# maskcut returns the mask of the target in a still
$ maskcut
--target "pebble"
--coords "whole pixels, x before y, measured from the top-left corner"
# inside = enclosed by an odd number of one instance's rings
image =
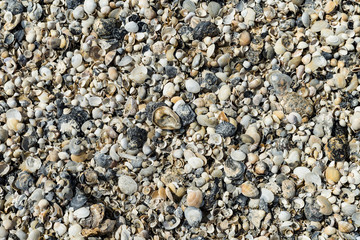
[[[92,15],[94,12],[97,6],[96,2],[93,0],[85,0],[84,3],[84,10],[87,14]]]
[[[190,226],[195,227],[199,225],[202,219],[202,211],[199,209],[195,207],[190,206],[185,209],[184,214],[187,221]]]
[[[355,131],[360,130],[360,112],[355,112],[350,118],[351,128]]]
[[[6,238],[8,235],[8,231],[2,226],[0,226],[0,237],[2,238]]]
[[[202,21],[197,24],[193,31],[193,38],[197,40],[201,40],[207,36],[211,37],[215,37],[219,35],[220,34],[220,30],[218,28],[214,23],[207,21]]]
[[[136,192],[138,187],[137,184],[130,176],[123,175],[119,177],[118,184],[119,187],[121,192],[127,195],[130,195]]]
[[[192,79],[190,79],[185,81],[185,86],[187,91],[193,93],[199,93],[201,89],[199,83]]]
[[[296,191],[295,185],[293,181],[291,180],[284,180],[282,183],[282,189],[283,197],[287,199],[291,199],[295,197]]]
[[[132,21],[131,21],[125,24],[125,30],[129,32],[135,33],[139,31],[139,26],[137,25],[138,24]]]
[[[212,2],[209,2],[208,7],[208,11],[210,16],[214,18],[215,17],[217,16],[221,8],[221,6],[218,2],[214,1],[210,1]]]
[[[30,240],[36,240],[40,239],[41,233],[38,229],[34,229],[32,230],[31,230],[29,234],[27,239]]]
[[[231,89],[229,85],[223,85],[220,89],[218,95],[219,100],[221,101],[225,101],[230,97],[231,93]]]
[[[235,150],[237,151],[233,151],[230,156],[231,156],[232,159],[236,161],[242,161],[246,159],[246,154],[240,150]]]
[[[244,31],[240,33],[239,39],[239,43],[241,46],[245,46],[249,45],[251,40],[251,36],[249,32],[248,31]]]
[[[291,216],[291,214],[287,211],[282,211],[278,214],[280,215],[278,216],[280,221],[286,221],[290,220]]]
[[[69,236],[74,237],[76,237],[80,235],[81,233],[82,227],[78,224],[72,224],[74,225],[70,225],[69,229],[68,227],[68,232]]]
[[[81,208],[80,208],[75,211],[74,212],[74,216],[78,219],[85,218],[89,216],[90,214],[90,210],[87,208],[83,207]]]
[[[228,122],[221,122],[215,127],[215,131],[216,133],[222,135],[220,136],[227,137],[234,136],[236,132],[237,128],[232,124]]]

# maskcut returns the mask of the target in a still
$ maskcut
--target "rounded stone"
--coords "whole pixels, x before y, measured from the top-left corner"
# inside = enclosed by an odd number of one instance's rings
[[[187,91],[193,93],[199,93],[201,89],[200,90],[200,86],[199,83],[192,79],[190,79],[185,81],[185,86]]]
[[[132,21],[128,22],[125,26],[125,30],[129,32],[134,32],[134,33],[138,32],[139,28],[138,24],[135,22]]]
[[[218,95],[218,97],[220,101],[226,101],[228,98],[229,100],[229,98],[231,94],[231,89],[229,85],[223,85],[220,89]]]
[[[85,207],[81,207],[83,208],[80,208],[75,211],[74,212],[74,216],[79,219],[81,218],[85,218],[89,216],[90,212],[91,211],[87,208]]]
[[[127,195],[130,195],[136,192],[138,187],[137,184],[130,176],[129,176],[124,175],[120,176],[118,181],[118,185],[120,189],[120,191]]]

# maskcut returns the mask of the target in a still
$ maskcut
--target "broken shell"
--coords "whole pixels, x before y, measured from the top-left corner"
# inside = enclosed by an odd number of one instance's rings
[[[6,163],[2,162],[0,162],[0,175],[1,177],[6,175],[10,170],[10,166]]]
[[[166,106],[162,106],[154,110],[152,119],[154,123],[155,124],[162,129],[169,130],[176,130],[181,128],[181,121],[178,115],[170,108]]]
[[[139,67],[135,67],[131,72],[129,77],[130,77],[131,81],[132,80],[136,83],[141,84],[145,82],[145,81],[148,77],[148,74],[147,76],[148,71],[146,67],[144,66],[137,66]]]
[[[179,225],[181,221],[181,219],[175,216],[171,215],[172,216],[167,216],[165,217],[165,221],[163,222],[163,226],[165,230],[170,230],[175,229],[178,225],[179,227]]]
[[[203,201],[203,196],[202,192],[198,189],[194,190],[189,190],[187,196],[187,205],[190,206],[198,208],[200,207]]]
[[[224,167],[224,171],[226,176],[231,179],[240,179],[244,176],[246,169],[246,167],[244,163],[242,162],[236,161],[230,158],[228,158],[225,162]]]
[[[260,193],[256,186],[251,182],[248,181],[244,183],[241,186],[242,194],[247,197],[252,198],[256,198],[259,194]]]
[[[186,220],[188,221],[189,225],[195,227],[199,225],[202,219],[202,213],[200,209],[193,207],[187,207],[184,212]]]
[[[319,204],[320,208],[319,212],[325,215],[331,215],[333,211],[331,203],[328,200],[328,199],[322,196],[318,196],[317,199],[317,203]]]
[[[39,158],[33,157],[29,156],[31,157],[26,158],[26,160],[20,165],[20,169],[24,170],[22,171],[27,171],[31,173],[33,173],[35,172],[41,167],[42,163],[40,159]]]

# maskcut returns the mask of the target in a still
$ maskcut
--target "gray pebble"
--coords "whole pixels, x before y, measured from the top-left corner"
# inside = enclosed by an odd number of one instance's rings
[[[118,185],[122,193],[123,192],[125,194],[130,195],[136,192],[138,187],[137,184],[130,176],[129,176],[124,175],[120,176],[118,181]]]

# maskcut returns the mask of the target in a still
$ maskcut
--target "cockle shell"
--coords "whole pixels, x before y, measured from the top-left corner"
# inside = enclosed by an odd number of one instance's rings
[[[244,183],[241,186],[242,194],[247,197],[252,198],[256,198],[259,194],[260,193],[256,186],[251,182],[248,181]]]

